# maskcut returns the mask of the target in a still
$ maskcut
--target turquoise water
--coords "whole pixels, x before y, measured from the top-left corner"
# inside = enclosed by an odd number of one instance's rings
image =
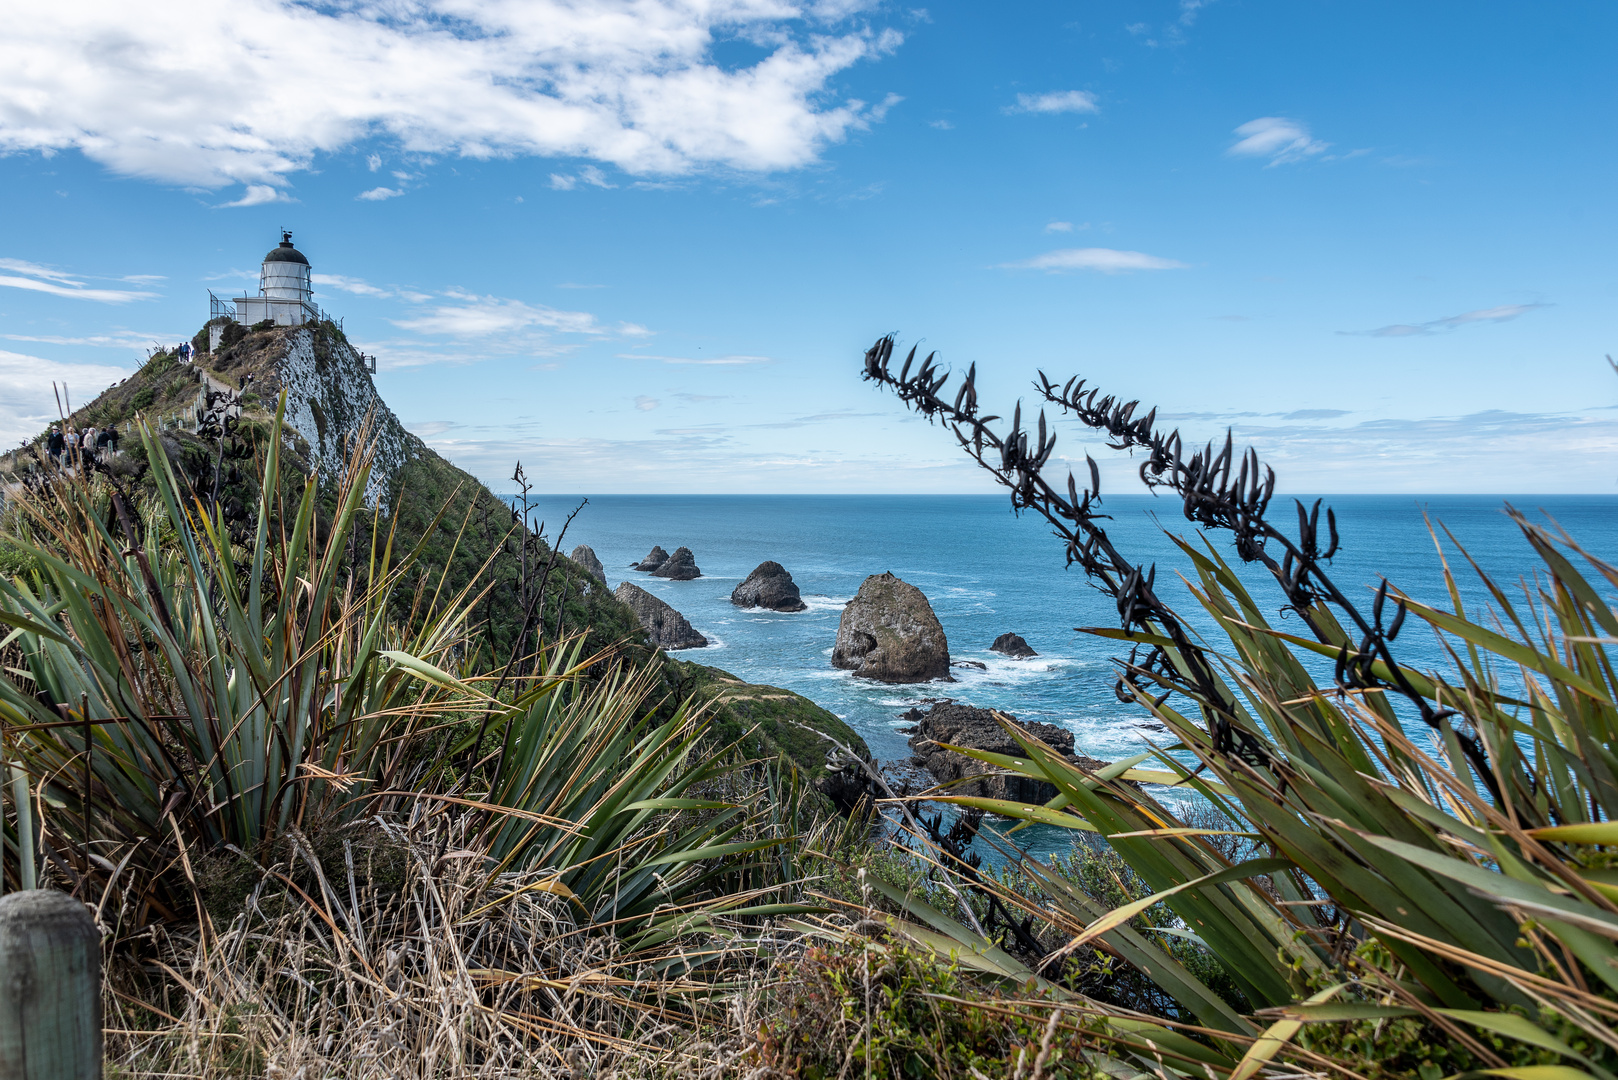
[[[1076,626],[1116,626],[1116,610],[1077,570],[1064,569],[1063,545],[1039,518],[1013,516],[1003,495],[986,496],[591,496],[562,545],[590,544],[606,566],[610,584],[631,580],[669,602],[714,644],[679,654],[751,681],[789,688],[832,710],[863,735],[879,758],[908,756],[898,715],[924,697],[947,697],[1069,727],[1081,752],[1107,761],[1138,752],[1164,733],[1135,706],[1118,703],[1111,691],[1117,644],[1073,632]],[[1535,570],[1533,554],[1501,509],[1508,499],[1537,520],[1547,511],[1594,554],[1618,561],[1618,496],[1335,496],[1327,502],[1336,509],[1344,542],[1333,576],[1348,595],[1369,597],[1380,572],[1416,598],[1447,606],[1439,562],[1422,511],[1445,524],[1502,585]],[[856,679],[829,664],[841,610],[867,575],[890,570],[927,594],[947,634],[952,659],[982,661],[988,670],[955,669],[956,682],[894,687]],[[1163,527],[1194,539],[1175,502],[1144,495],[1109,498],[1110,532],[1126,556],[1158,565],[1158,590],[1187,617],[1201,613],[1174,575],[1189,571],[1187,559],[1163,536]],[[741,610],[729,604],[729,592],[759,563],[772,558],[790,570],[810,609],[797,615]],[[655,545],[691,548],[704,577],[688,582],[665,581],[627,569]],[[1443,657],[1432,637],[1412,620],[1398,641],[1400,659],[1419,668],[1442,667]],[[1016,662],[987,651],[996,635],[1019,632],[1041,656]],[[1280,626],[1280,601],[1267,573],[1251,566],[1243,575]],[[555,526],[582,497],[542,496],[535,513]],[[1468,585],[1469,604],[1481,597],[1461,559],[1451,558]],[[1208,536],[1226,558],[1235,560],[1227,533]]]

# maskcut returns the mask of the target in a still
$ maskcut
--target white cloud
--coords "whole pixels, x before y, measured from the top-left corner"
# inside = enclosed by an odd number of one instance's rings
[[[1009,113],[1037,113],[1044,114],[1067,113],[1094,113],[1100,111],[1096,95],[1083,91],[1071,90],[1050,92],[1036,95],[1018,94],[1016,104],[1005,109]]]
[[[445,296],[464,303],[440,306],[416,318],[392,321],[401,328],[427,334],[449,335],[459,338],[480,338],[536,329],[589,334],[602,332],[590,313],[564,311],[541,305],[530,305],[519,300],[451,291]]]
[[[1071,222],[1063,221],[1051,221],[1045,228],[1045,232],[1058,233],[1067,233],[1072,232],[1074,227]]]
[[[269,184],[249,184],[241,198],[231,202],[220,204],[220,208],[240,208],[280,202],[295,202],[292,197],[278,188]],[[0,145],[5,145],[7,133],[0,129]],[[2,93],[4,87],[0,87]]]
[[[0,269],[7,270],[37,278],[41,278],[66,284],[77,284],[77,276],[27,261],[0,257]]]
[[[1506,305],[1471,311],[1418,324],[1394,324],[1367,331],[1339,331],[1340,334],[1349,334],[1382,337],[1423,336],[1456,329],[1469,324],[1493,324],[1512,320],[1522,315],[1551,305],[1543,303],[1530,304]]]
[[[552,189],[565,191],[575,189],[578,180],[574,177],[552,173],[549,177],[550,185]]]
[[[1234,428],[1238,444],[1251,443],[1276,471],[1285,490],[1308,492],[1524,492],[1611,491],[1613,455],[1618,454],[1618,422],[1608,413],[1592,411],[1530,413],[1490,410],[1468,415],[1375,419],[1345,424],[1340,420],[1270,425],[1238,421]]]
[[[676,0],[510,2],[506,0],[416,0],[400,4],[311,4],[288,0],[169,0],[163,4],[71,3],[26,5],[12,13],[0,45],[0,152],[77,150],[120,174],[207,188],[249,184],[240,206],[274,200],[289,173],[309,168],[315,159],[378,136],[407,153],[487,158],[536,155],[584,157],[636,174],[679,174],[716,166],[762,173],[813,164],[822,149],[875,120],[880,109],[833,97],[830,80],[848,67],[896,50],[903,35],[858,25],[832,30],[804,8],[781,0],[729,0],[719,5]],[[764,48],[763,57],[742,66],[716,60],[716,48],[736,38]]]
[[[380,201],[404,195],[404,190],[383,186],[379,186],[359,193],[356,198],[360,200],[371,201]]]
[[[736,366],[773,363],[773,358],[763,356],[741,355],[731,355],[708,358],[696,358],[646,354],[617,353],[619,359],[648,360],[675,365],[724,366]]]
[[[1094,270],[1110,274],[1135,270],[1186,269],[1188,264],[1139,252],[1100,248],[1078,248],[1053,251],[1023,262],[1002,264],[1003,268],[1051,270]]]
[[[1311,138],[1307,125],[1300,121],[1277,117],[1262,117],[1243,124],[1233,131],[1241,138],[1226,151],[1233,156],[1268,157],[1270,166],[1298,161],[1324,152],[1330,144]]]
[[[87,288],[79,276],[67,273],[26,261],[6,258],[0,260],[0,270],[11,270],[13,274],[0,274],[0,286],[64,297],[114,304],[152,298],[158,294],[147,291]]]
[[[462,426],[452,421],[424,421],[420,422],[407,422],[404,426],[412,433],[425,440],[430,439]]]
[[[947,119],[937,119],[928,122],[930,126],[936,129],[944,131],[953,130],[955,125]]]
[[[381,155],[371,154],[366,159],[369,171],[374,172],[378,171],[382,163]]]
[[[658,400],[648,396],[641,395],[635,398],[635,406],[638,411],[650,411],[656,409],[659,405]]]
[[[48,422],[57,418],[58,409],[52,386],[53,382],[67,386],[72,404],[82,405],[93,399],[103,388],[127,376],[131,369],[105,365],[63,363],[37,357],[0,350],[0,446],[8,447],[42,432]]]
[[[391,291],[371,284],[361,279],[340,275],[314,273],[311,276],[313,284],[357,295],[382,298],[393,295]]]
[[[617,332],[621,335],[627,337],[653,337],[656,333],[639,324],[628,322],[622,322],[618,325]]]
[[[14,341],[60,345],[103,347],[127,349],[146,355],[152,346],[173,340],[176,335],[172,333],[143,333],[127,331],[120,331],[110,334],[75,336],[0,334],[0,338]]]

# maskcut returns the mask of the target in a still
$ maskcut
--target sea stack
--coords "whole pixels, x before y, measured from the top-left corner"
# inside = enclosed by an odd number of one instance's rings
[[[682,581],[695,579],[701,576],[701,572],[694,562],[694,556],[689,548],[680,546],[656,568],[652,571],[653,575],[665,579]]]
[[[1029,646],[1025,639],[1014,633],[1005,633],[998,636],[990,647],[990,651],[1002,654],[1019,660],[1040,655]]]
[[[752,571],[746,579],[733,590],[730,603],[743,608],[759,607],[781,612],[799,612],[808,607],[802,600],[798,586],[793,581],[789,572],[777,562],[765,561]]]
[[[868,577],[844,609],[832,657],[833,666],[852,670],[857,677],[892,683],[915,683],[933,680],[949,680],[950,663],[946,636],[924,593],[889,572]]]
[[[708,640],[693,628],[683,615],[659,598],[630,582],[622,582],[613,594],[632,609],[647,632],[653,644],[670,651],[708,646]]]
[[[639,571],[648,572],[657,570],[669,557],[667,552],[659,546],[654,546],[644,560],[637,564],[633,564],[631,568]]]
[[[592,548],[586,545],[577,545],[568,558],[583,570],[604,584],[606,580],[604,567]]]

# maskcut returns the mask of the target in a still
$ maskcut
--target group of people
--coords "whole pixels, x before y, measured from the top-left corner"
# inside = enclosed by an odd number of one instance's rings
[[[176,347],[175,353],[182,362],[189,364],[194,361],[196,352],[195,347],[192,342],[186,341]]]
[[[52,424],[46,442],[46,452],[52,463],[59,467],[70,467],[84,460],[94,461],[103,451],[118,452],[119,434],[115,427],[101,428],[90,426],[81,431],[72,425]]]

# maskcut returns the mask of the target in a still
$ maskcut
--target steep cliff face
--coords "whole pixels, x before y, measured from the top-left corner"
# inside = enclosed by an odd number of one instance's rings
[[[428,450],[419,438],[406,431],[376,390],[374,381],[357,351],[345,340],[318,329],[299,328],[287,334],[284,353],[273,371],[288,394],[286,421],[308,444],[312,461],[327,475],[339,475],[345,463],[347,438],[369,420],[373,450],[372,473],[366,492],[367,503],[376,506],[402,468]]]
[[[353,440],[369,421],[368,437],[373,446],[371,475],[366,494],[367,504],[386,510],[404,466],[431,452],[419,438],[408,432],[382,398],[364,360],[339,330],[328,325],[270,329],[253,333],[215,355],[200,357],[197,366],[237,388],[246,387],[249,407],[269,416],[282,389],[287,392],[286,424],[301,442],[299,448],[310,470],[329,478],[342,475]]]

